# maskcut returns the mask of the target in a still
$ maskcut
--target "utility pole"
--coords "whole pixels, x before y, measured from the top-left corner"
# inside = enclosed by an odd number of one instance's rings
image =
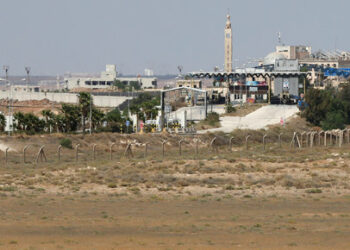
[[[12,94],[11,96],[12,90],[11,85],[8,79],[8,76],[9,66],[4,64],[3,69],[5,72],[5,81],[7,86],[8,84],[9,88],[9,92],[8,109],[8,121],[9,127],[8,134],[10,137],[11,133],[12,116],[11,113],[11,102]]]
[[[90,136],[92,133],[92,95],[90,92]]]
[[[26,80],[26,91],[29,92],[29,84],[30,80],[29,76],[31,68],[27,66],[26,65],[25,70],[27,75]]]

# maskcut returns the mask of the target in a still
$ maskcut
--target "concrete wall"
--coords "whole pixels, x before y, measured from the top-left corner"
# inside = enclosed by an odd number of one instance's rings
[[[12,99],[20,101],[33,100],[40,100],[47,99],[51,101],[74,104],[78,103],[78,94],[72,93],[55,93],[33,92],[11,92]],[[101,107],[116,107],[118,106],[128,99],[132,99],[132,97],[118,96],[93,96],[93,101],[96,106]],[[0,99],[5,99],[9,98],[9,91],[2,91],[0,94]]]

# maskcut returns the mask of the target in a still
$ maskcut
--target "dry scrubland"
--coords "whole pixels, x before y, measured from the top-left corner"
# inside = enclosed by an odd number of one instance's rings
[[[275,135],[281,131],[271,127],[267,150],[263,151],[260,142],[263,131],[236,131],[232,153],[227,146],[228,136],[217,134],[218,153],[211,152],[206,144],[214,135],[202,135],[198,156],[194,155],[195,145],[192,137],[186,137],[183,146],[183,154],[179,157],[178,144],[179,136],[163,135],[132,135],[98,134],[93,136],[71,135],[73,145],[81,143],[80,159],[76,164],[74,150],[63,149],[61,162],[57,161],[56,151],[61,135],[1,138],[2,145],[11,147],[8,164],[4,165],[4,158],[0,157],[0,249],[133,249],[137,248],[162,249],[256,248],[277,249],[349,249],[350,221],[350,144],[340,149],[336,147],[289,150],[288,126],[283,131],[286,135],[282,148],[275,142]],[[46,144],[47,163],[33,164],[35,156],[41,144]],[[253,135],[249,152],[239,141],[248,133]],[[133,158],[123,157],[125,147],[128,142],[134,142]],[[21,152],[25,144],[32,144],[27,153],[27,164],[22,163]],[[161,139],[167,139],[165,158],[161,154]],[[116,143],[113,154],[113,160],[109,159],[109,145],[112,141]],[[144,142],[150,142],[148,157],[144,157]],[[92,159],[92,143],[97,143],[96,160]]]

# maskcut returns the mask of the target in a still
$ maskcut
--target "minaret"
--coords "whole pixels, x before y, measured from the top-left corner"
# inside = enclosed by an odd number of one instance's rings
[[[225,61],[224,68],[225,72],[232,72],[232,32],[231,25],[230,16],[228,13],[227,18],[225,30]]]

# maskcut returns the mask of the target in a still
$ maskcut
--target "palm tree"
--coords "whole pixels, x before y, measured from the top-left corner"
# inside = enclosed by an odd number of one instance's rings
[[[21,131],[25,130],[25,122],[24,113],[20,112],[16,112],[15,114],[14,112],[14,124],[16,129],[19,130],[23,130]]]
[[[92,100],[91,94],[86,92],[81,92],[78,97],[79,99],[79,106],[82,117],[83,133],[85,133],[86,125],[86,120],[88,116],[93,105]]]
[[[78,106],[69,104],[62,104],[62,107],[61,110],[62,114],[63,115],[59,116],[59,119],[63,118],[61,119],[63,120],[57,120],[57,122],[62,122],[62,124],[58,126],[64,126],[64,132],[72,132],[77,130],[81,118],[81,114],[80,109]]]
[[[43,117],[44,117],[45,122],[45,126],[46,130],[48,130],[50,133],[51,131],[55,125],[55,114],[50,110],[42,110],[42,112],[41,112]]]

